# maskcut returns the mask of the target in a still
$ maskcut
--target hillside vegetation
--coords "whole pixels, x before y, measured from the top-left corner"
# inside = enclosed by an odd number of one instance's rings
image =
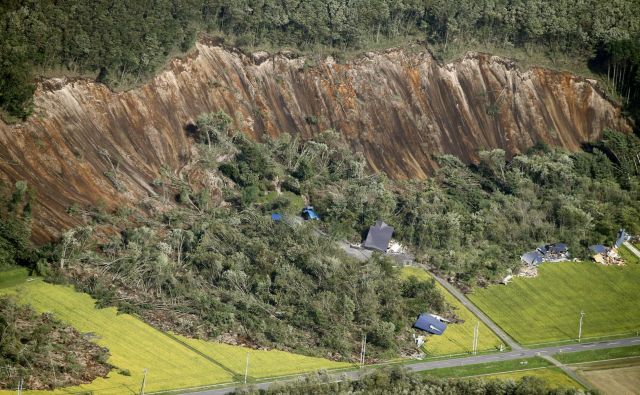
[[[370,357],[390,356],[412,349],[409,328],[416,314],[429,310],[446,315],[453,313],[433,283],[401,278],[389,259],[378,255],[365,264],[348,259],[330,239],[344,237],[357,241],[374,221],[381,218],[396,227],[396,236],[416,249],[418,259],[465,285],[488,282],[519,266],[519,254],[545,242],[566,242],[575,256],[586,256],[588,244],[612,241],[621,226],[633,234],[640,233],[640,211],[638,158],[640,141],[633,136],[606,131],[604,141],[593,145],[588,152],[571,154],[543,147],[507,162],[503,151],[480,152],[480,164],[468,167],[452,156],[440,157],[441,169],[430,180],[392,182],[382,174],[368,174],[363,159],[351,151],[335,132],[328,132],[311,141],[302,142],[287,135],[259,144],[230,129],[230,120],[223,112],[199,117],[194,134],[201,155],[194,163],[192,183],[166,169],[155,181],[158,197],[141,203],[141,210],[157,213],[148,217],[124,207],[111,214],[97,208],[73,206],[69,210],[87,221],[87,226],[68,231],[54,247],[40,251],[40,261],[31,260],[31,267],[60,280],[71,281],[106,305],[137,313],[160,328],[203,338],[223,338],[231,342],[246,342],[341,359],[357,356],[362,336],[368,335]],[[301,198],[313,203],[323,219],[322,226],[330,237],[321,236],[314,225],[296,220]],[[268,215],[273,212],[285,213],[285,221],[273,222]],[[17,216],[28,226],[29,219]]]
[[[302,0],[275,2],[248,0],[180,0],[123,2],[75,0],[52,1],[11,0],[0,4],[0,107],[14,117],[23,118],[30,113],[34,75],[41,73],[89,74],[115,87],[135,83],[157,71],[171,54],[187,51],[193,45],[197,31],[220,33],[230,38],[231,44],[242,47],[252,47],[263,44],[279,47],[290,46],[308,50],[323,46],[338,54],[341,50],[376,46],[384,39],[398,40],[413,38],[427,40],[441,50],[455,42],[479,43],[528,49],[532,46],[542,47],[552,58],[554,53],[573,53],[592,60],[594,68],[603,73],[632,109],[636,109],[639,96],[637,79],[640,49],[638,42],[640,5],[634,0],[607,2],[596,0],[546,1],[542,0],[460,1],[388,0],[366,1],[338,0]]]
[[[620,226],[632,233],[640,233],[637,156],[640,144],[636,136],[605,132],[605,140],[590,147],[590,151],[571,154],[543,147],[508,161],[501,150],[480,153],[481,163],[468,167],[452,156],[440,157],[441,170],[430,180],[392,182],[382,174],[367,174],[362,157],[352,153],[335,132],[327,132],[315,140],[302,142],[287,135],[259,144],[230,129],[230,121],[224,112],[200,116],[194,131],[200,155],[192,165],[191,183],[166,169],[155,181],[159,197],[142,202],[139,208],[155,214],[148,216],[124,206],[112,213],[89,207],[72,206],[69,211],[88,221],[84,227],[68,231],[57,244],[40,252],[42,259],[31,266],[53,279],[71,282],[98,299],[100,305],[114,305],[125,312],[135,312],[159,328],[201,338],[266,346],[337,359],[356,359],[363,335],[368,337],[370,358],[383,358],[414,351],[409,329],[416,314],[430,310],[455,319],[455,314],[431,280],[403,279],[388,257],[376,256],[364,263],[347,258],[331,238],[347,238],[357,241],[374,221],[381,218],[396,227],[396,237],[415,248],[419,260],[464,285],[489,282],[520,266],[518,255],[544,242],[567,242],[575,256],[586,256],[590,243],[611,242]],[[301,199],[312,202],[324,220],[316,225],[297,219]],[[275,212],[286,214],[283,221],[272,221],[269,214]],[[330,236],[320,235],[319,226]]]

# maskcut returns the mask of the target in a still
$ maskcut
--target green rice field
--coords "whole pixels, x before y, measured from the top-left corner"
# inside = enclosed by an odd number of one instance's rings
[[[469,353],[472,352],[473,335],[475,324],[480,321],[440,284],[436,283],[437,288],[443,295],[447,303],[453,306],[456,316],[465,322],[457,324],[450,324],[442,336],[429,335],[423,348],[427,356],[438,356]],[[484,323],[480,322],[479,331],[478,351],[496,351],[500,347],[501,341]],[[413,276],[422,280],[427,281],[431,279],[430,274],[423,269],[412,267],[407,267],[402,269],[402,277],[406,278]]]
[[[70,287],[48,284],[38,278],[15,286],[0,289],[0,293],[15,295],[20,302],[29,304],[39,312],[52,312],[58,318],[82,332],[92,334],[95,342],[109,349],[110,355],[109,363],[115,367],[106,378],[99,378],[87,385],[50,391],[34,391],[26,393],[51,394],[77,394],[90,392],[96,394],[139,394],[144,370],[148,369],[146,392],[162,391],[172,389],[197,387],[231,382],[243,376],[245,371],[246,355],[250,354],[249,378],[259,378],[308,372],[320,370],[350,367],[345,363],[339,363],[319,358],[312,358],[279,351],[261,351],[240,347],[188,339],[166,334],[151,327],[135,317],[127,314],[118,314],[115,308],[96,309],[95,302],[89,295],[77,292]],[[0,391],[0,394],[12,394],[16,391]]]
[[[625,266],[604,266],[596,263],[576,262],[542,263],[536,278],[515,278],[507,285],[493,285],[483,289],[477,288],[468,297],[482,310],[517,341],[527,345],[574,340],[578,338],[579,319],[581,310],[585,313],[582,330],[582,338],[586,340],[607,337],[635,335],[640,329],[639,289],[640,281],[640,264],[631,261]]]

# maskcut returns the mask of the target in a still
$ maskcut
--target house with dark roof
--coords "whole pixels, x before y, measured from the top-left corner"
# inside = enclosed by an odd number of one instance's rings
[[[364,248],[368,249],[382,252],[386,252],[389,247],[389,243],[392,237],[394,230],[395,229],[379,219],[374,225],[370,227],[363,245]]]
[[[425,313],[421,313],[417,318],[414,324],[413,323],[413,328],[437,335],[442,335],[447,328],[447,324],[441,321],[438,317],[431,314]]]

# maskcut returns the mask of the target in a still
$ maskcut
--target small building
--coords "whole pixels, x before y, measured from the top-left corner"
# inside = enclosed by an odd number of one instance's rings
[[[280,222],[282,219],[282,215],[278,213],[272,213],[271,216],[272,221],[276,222]]]
[[[617,248],[621,247],[625,242],[629,241],[631,237],[626,233],[625,229],[620,229],[617,239],[614,245],[616,249]]]
[[[319,215],[315,212],[315,210],[313,206],[306,206],[302,211],[302,217],[306,220],[318,220],[320,219]]]
[[[443,322],[431,314],[425,313],[421,313],[417,318],[414,324],[413,323],[413,328],[437,335],[442,335],[448,326]]]
[[[386,252],[389,247],[389,243],[392,237],[394,230],[394,228],[380,220],[377,220],[375,225],[370,227],[366,239],[362,246],[367,249],[372,250],[383,252]]]

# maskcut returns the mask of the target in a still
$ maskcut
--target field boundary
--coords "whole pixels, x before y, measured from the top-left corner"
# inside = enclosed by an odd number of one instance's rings
[[[580,344],[584,342],[593,342],[609,340],[624,339],[632,337],[636,337],[640,336],[640,331],[636,331],[634,332],[629,332],[616,334],[605,336],[599,336],[583,337],[580,342],[576,339],[570,339],[547,342],[533,343],[523,343],[522,345],[528,348],[541,348],[541,346],[550,346],[568,344]]]

